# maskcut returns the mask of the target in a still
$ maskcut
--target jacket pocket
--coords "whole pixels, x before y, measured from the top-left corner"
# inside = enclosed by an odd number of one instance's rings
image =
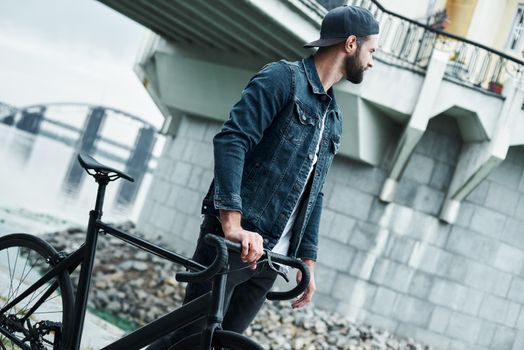
[[[311,131],[315,124],[316,119],[297,99],[294,104],[293,110],[290,116],[290,121],[289,121],[285,136],[287,140],[294,144],[301,144],[304,140],[307,134]]]

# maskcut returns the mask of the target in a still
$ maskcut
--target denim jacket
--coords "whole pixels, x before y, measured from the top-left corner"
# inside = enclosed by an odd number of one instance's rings
[[[235,104],[221,130],[214,138],[214,178],[202,205],[202,214],[218,215],[218,209],[236,210],[242,213],[242,228],[262,234],[266,248],[272,249],[277,243],[306,183],[308,173],[311,167],[318,141],[321,136],[318,159],[306,190],[301,208],[294,225],[288,255],[316,260],[317,254],[319,224],[323,199],[322,189],[328,170],[339,147],[342,129],[341,114],[331,89],[325,92],[317,73],[312,56],[297,62],[280,61],[268,64],[252,78],[242,93],[240,101]],[[322,119],[325,115],[325,131],[320,135]]]

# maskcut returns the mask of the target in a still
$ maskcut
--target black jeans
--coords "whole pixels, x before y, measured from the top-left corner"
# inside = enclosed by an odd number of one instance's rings
[[[256,271],[249,268],[228,274],[225,298],[225,313],[222,325],[223,329],[243,333],[253,320],[266,299],[266,294],[271,288],[277,275],[266,263],[258,264]],[[204,265],[209,265],[215,258],[214,248],[204,243],[201,238],[207,233],[211,233],[223,236],[221,225],[217,218],[211,215],[205,215],[200,230],[200,234],[195,252],[193,256],[194,260]],[[167,350],[169,346],[174,344],[186,336],[201,331],[205,323],[205,319],[173,333],[156,341],[147,348],[147,350]],[[202,281],[204,282],[189,283],[186,288],[186,294],[184,300],[184,304],[210,291],[211,287],[211,281]],[[235,270],[246,266],[241,260],[239,255],[231,253],[229,259],[230,270]]]

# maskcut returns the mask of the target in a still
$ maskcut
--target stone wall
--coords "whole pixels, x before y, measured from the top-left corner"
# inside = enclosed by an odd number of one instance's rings
[[[171,247],[182,253],[189,254],[194,250],[201,222],[201,202],[208,189],[213,177],[213,153],[212,138],[220,130],[222,123],[195,118],[189,118],[184,116],[181,121],[177,137],[166,136],[166,142],[156,170],[153,181],[137,224],[137,229],[151,239],[156,240],[159,236],[164,241],[171,243]]]
[[[454,118],[438,117],[432,121],[410,160],[401,179],[399,190],[393,203],[385,204],[377,199],[384,180],[386,166],[372,167],[343,158],[335,159],[324,188],[325,197],[321,228],[320,249],[316,276],[318,289],[314,302],[320,307],[341,312],[357,320],[446,349],[469,349],[524,350],[524,178],[524,147],[511,148],[506,160],[468,196],[462,205],[458,221],[453,225],[441,223],[436,216],[443,202],[462,144]],[[220,128],[220,123],[183,117],[177,137],[168,139],[151,189],[138,223],[138,229],[153,238],[161,236],[177,251],[188,253],[193,249],[200,222],[200,203],[212,178],[212,137]]]

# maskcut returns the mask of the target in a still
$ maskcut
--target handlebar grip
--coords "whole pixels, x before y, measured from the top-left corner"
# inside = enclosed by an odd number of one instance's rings
[[[268,300],[288,300],[297,297],[305,291],[309,284],[310,278],[310,272],[309,268],[302,260],[274,253],[267,250],[263,257],[270,255],[271,261],[275,263],[279,263],[300,270],[302,274],[302,278],[299,284],[292,289],[288,291],[279,292],[273,291],[268,292],[267,297]],[[241,251],[241,243],[232,242],[227,240],[225,242],[228,249],[238,253]]]
[[[280,263],[297,269],[301,271],[302,275],[301,281],[292,289],[288,291],[281,292],[273,291],[268,292],[267,297],[268,300],[287,300],[292,299],[298,296],[303,293],[308,286],[310,281],[310,274],[309,267],[302,261],[298,259],[280,255],[276,254],[270,252],[272,261],[276,263]]]
[[[228,261],[228,253],[226,244],[224,238],[217,236],[213,234],[208,234],[203,238],[205,243],[215,246],[216,252],[217,254],[213,262],[205,269],[200,271],[194,272],[180,272],[175,275],[175,279],[180,282],[193,282],[202,280],[206,280],[212,277],[222,270]]]

